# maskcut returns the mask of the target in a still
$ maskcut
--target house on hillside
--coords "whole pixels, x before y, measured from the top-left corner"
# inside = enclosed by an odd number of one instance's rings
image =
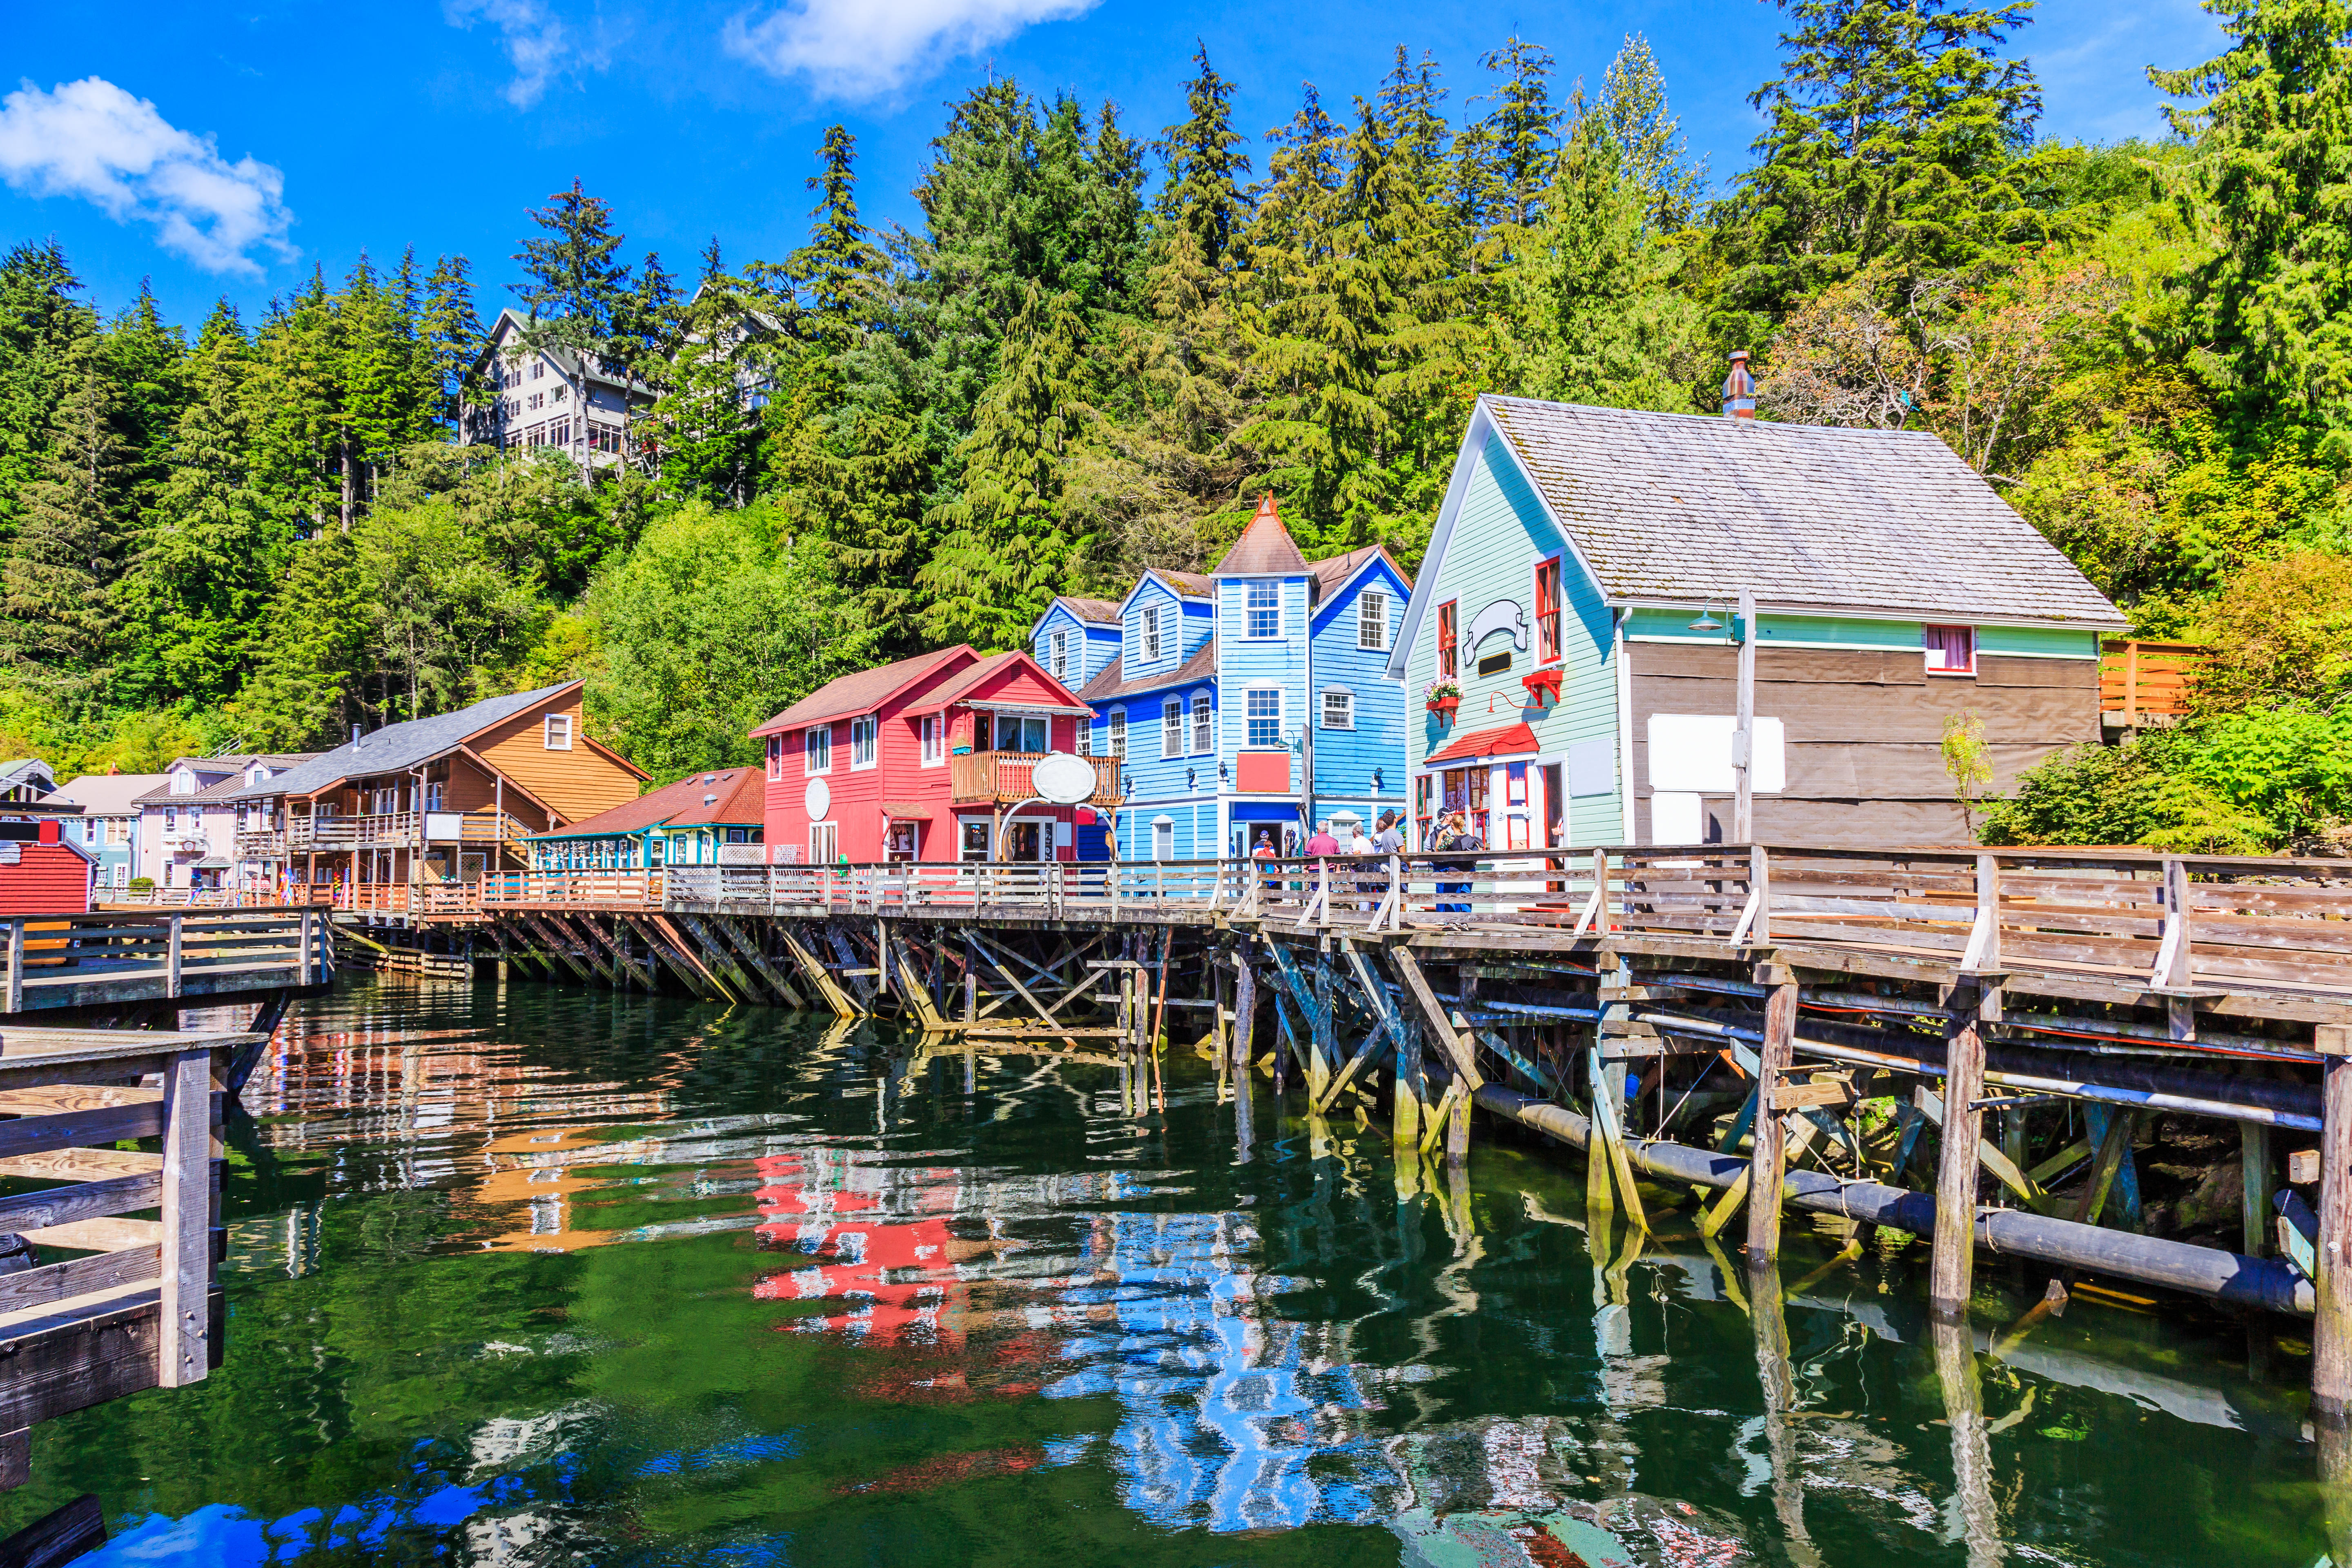
[[[1305,561],[1269,496],[1223,560],[1206,576],[1148,571],[1118,606],[1115,656],[1079,691],[1094,713],[1089,751],[1119,763],[1116,846],[1120,858],[1158,860],[1245,855],[1263,835],[1279,849],[1296,850],[1319,818],[1370,826],[1382,808],[1403,805],[1404,716],[1402,692],[1386,667],[1410,586],[1397,563],[1376,545],[1313,563]],[[1058,601],[1034,633],[1043,639],[1068,629],[1056,620]]]
[[[693,774],[602,813],[529,838],[530,867],[537,871],[643,870],[671,866],[717,865],[729,847],[742,847],[729,860],[740,858],[761,863],[767,782],[759,767],[738,767]]]
[[[1072,752],[1090,710],[1026,652],[983,656],[961,645],[837,678],[751,732],[766,743],[765,842],[773,863],[832,863],[839,860],[1074,859],[1085,822],[1110,804],[1111,769],[1097,760],[1096,795],[1087,806],[1055,806],[1034,798],[1030,769],[1047,752]]]
[[[654,389],[625,365],[553,347],[533,351],[522,342],[531,323],[512,308],[501,310],[475,362],[476,381],[494,389],[490,403],[461,405],[457,436],[460,445],[491,445],[508,452],[550,447],[565,452],[584,468],[613,466],[635,450],[642,434],[633,429],[655,402]]]
[[[2064,557],[1933,435],[1756,422],[1736,366],[1721,417],[1659,414],[1486,396],[1475,405],[1390,667],[1413,698],[1409,750],[1415,826],[1458,806],[1492,847],[1715,842],[1730,836],[1738,638],[1755,638],[1754,838],[1891,846],[1960,840],[1963,818],[1939,752],[1947,718],[1975,715],[1989,740],[1997,790],[2060,747],[2100,739],[2098,640],[2125,618]],[[1458,683],[1458,701],[1423,700],[1436,680]],[[1755,596],[1755,626],[1738,624],[1742,590]]]
[[[141,797],[166,787],[169,778],[163,773],[132,774],[118,773],[83,775],[66,783],[47,804],[69,803],[80,808],[79,819],[69,823],[66,830],[96,864],[94,885],[102,897],[105,890],[124,890],[140,870],[140,838],[144,808],[139,804]]]
[[[136,835],[138,875],[150,879],[157,889],[202,891],[259,890],[274,871],[261,859],[249,854],[240,863],[239,826],[251,817],[251,805],[235,798],[250,785],[305,762],[312,753],[239,754],[175,760],[154,785],[132,799],[141,815]]]
[[[268,855],[285,888],[335,888],[337,902],[350,902],[349,889],[401,888],[422,881],[472,880],[487,870],[528,866],[530,837],[597,815],[635,799],[646,773],[583,732],[580,680],[572,682],[488,699],[451,713],[389,725],[248,785],[241,781],[225,795],[232,806],[274,806],[269,825],[256,831],[275,836],[248,847]],[[390,896],[373,900],[382,907],[406,907]]]
[[[54,793],[57,787],[53,771],[46,761],[35,757],[0,762],[0,805],[37,803]]]

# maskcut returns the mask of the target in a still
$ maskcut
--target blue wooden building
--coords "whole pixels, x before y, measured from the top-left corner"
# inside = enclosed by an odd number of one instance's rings
[[[1057,600],[1034,628],[1035,656],[1051,669],[1055,657],[1086,659],[1080,695],[1094,710],[1088,750],[1120,760],[1120,804],[1112,815],[1120,859],[1162,860],[1245,855],[1262,834],[1279,849],[1296,850],[1318,819],[1372,824],[1381,810],[1404,806],[1405,715],[1402,687],[1387,670],[1411,584],[1393,561],[1376,545],[1310,564],[1298,551],[1269,497],[1224,559],[1207,575],[1150,570],[1116,607],[1098,601]]]

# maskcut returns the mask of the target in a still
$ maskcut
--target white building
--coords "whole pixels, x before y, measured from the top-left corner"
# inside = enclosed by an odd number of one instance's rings
[[[459,410],[458,440],[461,445],[490,444],[510,451],[550,446],[565,451],[584,468],[614,466],[641,439],[633,429],[656,400],[653,389],[621,365],[559,348],[530,350],[522,341],[530,322],[509,308],[501,311],[475,367],[495,390],[495,401],[487,406],[467,404]]]

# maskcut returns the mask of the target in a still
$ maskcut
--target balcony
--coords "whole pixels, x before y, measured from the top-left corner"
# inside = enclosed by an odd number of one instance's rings
[[[952,800],[957,805],[1010,805],[1031,799],[1034,794],[1031,782],[1032,768],[1047,753],[985,752],[950,756]],[[1087,758],[1095,773],[1095,790],[1087,804],[1107,807],[1117,803],[1118,761],[1111,757]]]
[[[507,844],[520,851],[520,838],[531,829],[518,819],[499,812],[468,813],[430,811],[343,816],[332,816],[291,818],[285,837],[285,851],[293,854],[338,852],[376,848],[417,848],[450,843],[485,847]]]
[[[235,858],[241,861],[280,860],[285,858],[287,851],[287,836],[284,831],[275,829],[238,830],[235,841]]]

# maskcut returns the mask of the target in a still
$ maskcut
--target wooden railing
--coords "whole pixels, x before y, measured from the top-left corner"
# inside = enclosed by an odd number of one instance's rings
[[[358,848],[417,848],[426,845],[427,819],[457,818],[459,832],[455,842],[478,845],[517,844],[530,830],[527,825],[502,812],[446,813],[428,811],[371,815],[297,816],[290,818],[285,836],[285,853],[340,852]],[[431,843],[453,842],[444,835],[430,838]]]
[[[982,752],[950,756],[952,799],[957,803],[1015,804],[1033,798],[1032,769],[1046,753]],[[1087,758],[1095,772],[1095,792],[1089,798],[1092,804],[1109,805],[1117,799],[1118,761],[1111,757]]]
[[[483,910],[542,907],[579,907],[610,909],[660,909],[664,904],[665,872],[580,872],[510,871],[484,874],[474,896]]]
[[[287,834],[281,829],[250,830],[240,829],[235,837],[234,856],[240,860],[283,859],[286,854]]]
[[[29,915],[0,920],[0,944],[5,944],[5,968],[0,968],[0,1013],[14,1014],[34,1008],[226,994],[315,984],[331,977],[332,957],[327,919],[321,911],[282,908],[270,910]]]
[[[217,1165],[225,1076],[232,1049],[258,1042],[258,1036],[10,1028],[0,1072],[0,1175],[58,1184],[0,1197],[0,1229],[71,1257],[0,1277],[0,1332],[16,1350],[0,1370],[0,1398],[19,1427],[142,1389],[201,1382],[223,1359],[223,1314],[215,1260],[219,1197]],[[160,1138],[158,1152],[126,1151],[123,1141]],[[124,1352],[152,1338],[152,1361]]]
[[[2176,718],[2189,711],[2192,683],[2200,668],[2210,659],[2212,650],[2205,645],[2124,639],[2108,642],[2101,652],[2101,713],[2118,716],[2123,726],[2133,727],[2147,718]]]

